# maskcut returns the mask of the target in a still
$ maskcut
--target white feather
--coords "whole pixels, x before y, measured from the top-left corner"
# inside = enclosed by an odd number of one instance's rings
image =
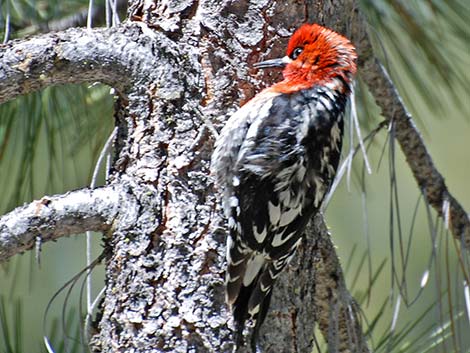
[[[287,211],[282,213],[279,222],[279,227],[285,226],[289,224],[300,214],[301,210],[301,205],[297,205],[299,206],[296,208],[291,208]]]
[[[275,235],[271,244],[274,247],[278,247],[282,245],[292,237],[296,232],[295,231],[291,233],[284,237],[284,232],[279,233]]]
[[[243,279],[243,285],[245,286],[249,286],[253,281],[260,271],[263,266],[266,262],[266,261],[263,255],[259,253],[253,253],[252,257],[248,260],[246,266],[246,270]]]
[[[262,243],[264,242],[265,238],[267,233],[266,228],[262,228],[264,229],[260,232],[262,233],[257,232],[257,227],[255,224],[253,227],[253,234],[257,242],[261,244]]]
[[[276,206],[271,202],[268,202],[268,211],[270,222],[273,226],[277,225],[280,219],[281,214],[280,209],[280,205]]]

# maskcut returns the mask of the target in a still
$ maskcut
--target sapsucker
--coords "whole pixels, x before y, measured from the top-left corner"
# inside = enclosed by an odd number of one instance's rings
[[[356,56],[355,49],[348,39],[333,31],[316,24],[304,24],[290,38],[285,57],[266,61],[254,65],[258,68],[283,67],[283,80],[265,89],[243,106],[229,119],[216,142],[211,167],[217,186],[222,192],[222,201],[230,232],[227,239],[226,299],[232,309],[240,343],[246,320],[253,319],[255,323],[251,346],[255,346],[257,333],[266,315],[275,280],[294,255],[306,224],[318,210],[333,181],[339,163],[342,141],[344,113],[356,68]]]

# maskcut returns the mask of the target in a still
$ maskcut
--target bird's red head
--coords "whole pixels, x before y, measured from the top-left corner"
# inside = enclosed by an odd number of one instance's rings
[[[354,47],[348,39],[332,30],[326,28],[316,24],[304,24],[292,35],[289,41],[285,58],[270,60],[256,64],[255,67],[261,68],[272,67],[284,67],[283,74],[284,80],[274,85],[272,89],[284,93],[288,93],[312,87],[316,85],[331,85],[331,87],[345,92],[349,91],[349,86],[356,71],[356,61],[357,55]]]

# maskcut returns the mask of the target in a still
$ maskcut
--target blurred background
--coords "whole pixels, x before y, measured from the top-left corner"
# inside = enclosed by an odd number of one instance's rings
[[[379,352],[470,352],[470,314],[465,303],[464,274],[469,275],[469,254],[460,252],[459,246],[423,199],[399,148],[386,127],[365,141],[372,174],[367,173],[361,152],[357,153],[349,176],[345,174],[326,211],[326,218],[343,265],[348,286],[361,305],[370,330],[372,346]],[[361,0],[361,7],[367,14],[378,55],[389,72],[420,131],[438,170],[443,174],[450,192],[462,205],[466,211],[470,211],[470,24],[470,7],[464,0],[438,1]],[[109,88],[99,85],[53,87],[0,105],[0,196],[0,215],[30,200],[90,185],[96,161],[113,127],[113,95]],[[0,352],[45,352],[42,336],[47,333],[57,352],[81,352],[79,326],[86,304],[78,298],[85,289],[83,275],[71,291],[64,290],[51,302],[58,290],[86,266],[86,236],[76,236],[43,245],[41,250],[17,256],[0,268]],[[89,2],[82,0],[50,1],[4,0],[0,3],[0,40],[86,24]],[[356,88],[355,99],[362,137],[366,137],[383,119],[359,78]],[[123,18],[123,1],[94,1],[92,13],[93,25],[113,25]],[[104,284],[103,267],[99,266],[92,272],[92,295],[97,296]],[[92,258],[101,253],[100,234],[91,234]],[[356,135],[350,140],[348,123],[343,153],[345,157],[358,140]],[[106,167],[102,164],[96,184],[103,185]]]

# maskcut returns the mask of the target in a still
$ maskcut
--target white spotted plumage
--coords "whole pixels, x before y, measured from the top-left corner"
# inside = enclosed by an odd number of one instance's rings
[[[240,342],[246,320],[253,319],[255,324],[252,342],[253,348],[258,330],[266,315],[274,281],[292,258],[302,238],[302,233],[308,221],[318,210],[334,178],[339,161],[342,143],[343,116],[350,89],[351,80],[356,70],[354,48],[347,39],[332,31],[317,25],[303,25],[290,39],[286,57],[261,63],[259,67],[284,66],[284,80],[264,90],[233,114],[222,130],[216,142],[211,167],[218,188],[222,193],[222,203],[227,218],[230,233],[227,242],[226,298],[232,309]]]
[[[341,148],[342,120],[338,121],[338,116],[343,114],[345,100],[338,99],[339,94],[322,87],[315,87],[295,95],[273,94],[261,95],[249,102],[230,118],[218,139],[212,159],[212,171],[215,176],[218,187],[223,193],[223,204],[231,233],[227,277],[227,301],[233,305],[242,289],[258,284],[258,293],[269,294],[274,280],[292,256],[296,246],[300,243],[301,231],[314,211],[319,208],[333,178]],[[263,298],[251,299],[247,310],[250,314],[258,311]],[[315,134],[317,139],[315,145],[308,142]],[[233,245],[231,241],[245,244],[242,248]],[[274,138],[267,138],[266,133],[274,134]],[[259,277],[265,273],[264,282]],[[292,144],[287,146],[286,139]]]

